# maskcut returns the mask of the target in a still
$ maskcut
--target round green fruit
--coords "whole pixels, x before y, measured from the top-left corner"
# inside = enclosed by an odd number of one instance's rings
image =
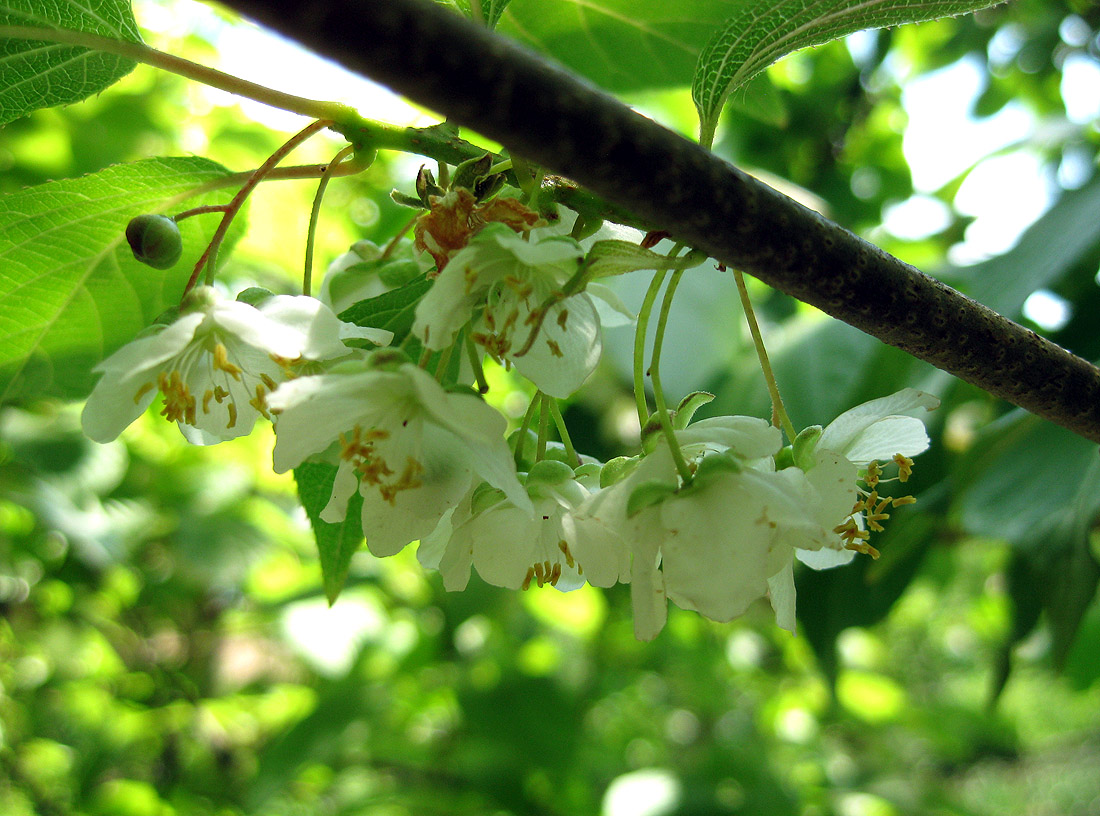
[[[143,214],[132,219],[127,226],[125,235],[136,260],[157,269],[168,269],[175,265],[181,257],[183,248],[182,238],[176,222],[167,216],[156,214]]]

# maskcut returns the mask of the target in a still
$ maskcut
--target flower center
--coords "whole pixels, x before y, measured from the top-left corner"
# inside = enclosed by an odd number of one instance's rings
[[[342,451],[341,458],[350,462],[360,477],[361,483],[377,487],[382,498],[393,506],[399,492],[421,487],[423,483],[420,476],[424,471],[424,465],[411,455],[406,456],[406,460],[399,473],[389,465],[376,447],[376,443],[389,438],[389,431],[378,429],[370,429],[364,432],[361,427],[357,425],[350,436],[341,433],[340,440]]]
[[[556,586],[562,575],[562,565],[560,560],[552,561],[548,559],[541,562],[536,562],[529,568],[521,586],[521,590],[528,590],[533,580],[539,588],[547,585]],[[583,569],[576,562],[571,552],[567,541],[559,539],[558,546],[564,556],[567,567],[572,568],[576,566],[578,575],[583,575]]]

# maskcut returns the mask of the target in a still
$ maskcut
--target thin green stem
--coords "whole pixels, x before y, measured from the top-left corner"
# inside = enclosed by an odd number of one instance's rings
[[[442,384],[446,376],[455,347],[457,343],[453,343],[442,351],[436,368],[435,375],[436,381]]]
[[[685,270],[675,270],[672,275],[664,296],[657,324],[650,368],[650,374],[652,381],[657,415],[678,471],[681,477],[682,484],[687,485],[692,479],[691,471],[676,440],[660,378],[660,360],[668,317],[676,289]]]
[[[306,246],[303,275],[303,294],[307,296],[311,295],[312,272],[316,231],[323,197],[335,167],[339,165],[345,157],[354,151],[354,146],[349,145],[338,152],[322,173],[312,205],[307,232]]]
[[[342,120],[355,115],[352,109],[339,103],[313,100],[281,92],[152,48],[144,44],[61,28],[10,26],[0,26],[0,38],[7,38],[49,42],[84,47],[92,50],[113,54],[158,68],[233,94],[255,100],[268,105],[315,119]]]
[[[566,425],[556,400],[550,397],[549,402],[551,414],[568,457],[575,463],[574,466],[578,467],[582,464],[580,458],[573,445]]]
[[[220,212],[224,213],[227,209],[228,205],[206,205],[186,210],[171,216],[173,221],[178,222],[194,216],[216,212]]]
[[[773,372],[746,286],[743,274],[740,270],[733,269],[740,298],[749,328],[772,402],[772,424],[783,429],[789,440],[793,442],[797,434],[791,421],[785,410],[776,379]]]
[[[550,416],[549,403],[551,399],[549,396],[540,392],[540,422],[539,427],[536,457],[536,461],[544,460],[549,439],[549,426]]]
[[[474,342],[467,333],[463,338],[466,351],[478,388],[479,394],[487,394],[490,388],[484,373],[481,357]]]
[[[249,177],[226,207],[224,214],[210,242],[199,259],[184,290],[184,296],[193,288],[204,265],[208,265],[207,276],[207,284],[211,282],[214,272],[218,250],[233,219],[251,192],[268,173],[272,169],[296,147],[310,137],[331,124],[328,120],[318,120],[305,127],[291,138],[278,149],[258,168]]]
[[[532,423],[536,407],[540,402],[540,392],[537,391],[532,398],[521,422],[520,428],[518,432],[516,447],[514,454],[514,459],[518,468],[521,468],[523,464],[523,453],[528,432]]]
[[[655,272],[638,314],[633,349],[633,373],[634,389],[640,428],[644,428],[649,416],[649,411],[645,393],[645,371],[644,360],[645,342],[649,319],[654,303],[667,274],[667,270],[660,270]]]

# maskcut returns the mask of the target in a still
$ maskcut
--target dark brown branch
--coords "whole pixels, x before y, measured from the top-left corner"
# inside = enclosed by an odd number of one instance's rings
[[[1100,441],[1100,369],[984,307],[832,223],[540,57],[426,0],[309,0],[293,4],[270,4],[262,0],[228,0],[227,4],[324,55],[506,145],[509,149],[577,182],[729,266],[740,268],[773,286],[969,382],[1093,440]]]

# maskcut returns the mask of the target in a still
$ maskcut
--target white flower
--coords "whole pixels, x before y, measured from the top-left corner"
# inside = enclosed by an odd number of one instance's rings
[[[307,297],[273,296],[257,307],[218,297],[212,289],[202,288],[190,295],[190,309],[169,326],[158,327],[128,343],[95,368],[104,373],[86,403],[81,419],[86,436],[101,443],[113,440],[148,407],[159,390],[165,397],[164,417],[177,423],[188,440],[196,444],[210,444],[248,434],[259,416],[269,414],[265,398],[303,362],[340,358],[352,352],[341,340],[356,336],[377,343],[389,343],[392,333],[344,324],[320,301]]]
[[[442,349],[453,343],[457,332],[481,309],[469,335],[497,359],[509,361],[544,393],[563,399],[575,392],[597,365],[602,347],[599,316],[592,298],[583,291],[554,304],[542,320],[537,338],[525,354],[519,355],[536,320],[537,310],[570,279],[583,262],[584,252],[576,242],[566,237],[550,237],[538,242],[527,241],[504,225],[490,223],[469,240],[469,244],[453,255],[417,307],[413,331],[430,350]]]
[[[267,398],[278,423],[273,468],[281,473],[339,442],[339,464],[330,501],[320,516],[327,522],[343,520],[349,498],[357,488],[363,497],[362,522],[368,546],[376,556],[392,555],[411,542],[431,533],[446,513],[481,479],[502,491],[520,509],[530,514],[531,504],[516,475],[513,459],[504,439],[506,420],[474,394],[447,393],[432,377],[410,363],[392,364],[380,351],[368,368],[358,365],[337,366],[328,373],[286,382]]]
[[[574,590],[586,582],[602,587],[612,586],[627,569],[625,545],[615,532],[598,524],[579,524],[572,514],[590,495],[568,465],[553,460],[537,463],[528,476],[526,488],[534,507],[534,516],[517,506],[505,497],[482,491],[473,495],[472,504],[455,511],[461,520],[433,533],[431,540],[441,533],[447,540],[438,566],[448,590],[465,589],[472,565],[486,582],[502,587],[526,590],[533,584],[539,586],[550,585],[562,591]],[[428,541],[429,547],[440,542]]]
[[[691,486],[681,486],[664,438],[627,478],[590,499],[577,513],[619,526],[633,553],[630,575],[636,637],[651,640],[665,624],[666,598],[717,621],[727,621],[743,613],[750,604],[768,594],[768,580],[792,562],[794,547],[819,547],[828,534],[805,503],[812,490],[797,467],[775,472],[773,457],[782,443],[779,431],[762,420],[749,417],[725,417],[700,421],[675,434],[684,455],[699,468]]]
[[[871,493],[858,490],[855,484],[857,473],[878,461],[896,461],[905,479],[913,457],[928,449],[929,440],[923,421],[912,414],[934,410],[940,403],[936,397],[908,387],[890,396],[863,403],[841,414],[823,430],[812,449],[813,464],[805,475],[814,492],[805,498],[825,528],[832,530],[845,524],[855,536],[863,536],[868,524],[881,530],[879,515],[891,501],[879,499],[875,490],[877,476],[871,477]],[[795,628],[795,592],[792,564],[770,579],[770,594],[778,625],[793,632]],[[820,570],[850,563],[856,553],[839,535],[832,535],[825,546],[813,550],[798,548],[795,552],[797,559],[811,568]],[[856,509],[858,503],[872,506]]]

